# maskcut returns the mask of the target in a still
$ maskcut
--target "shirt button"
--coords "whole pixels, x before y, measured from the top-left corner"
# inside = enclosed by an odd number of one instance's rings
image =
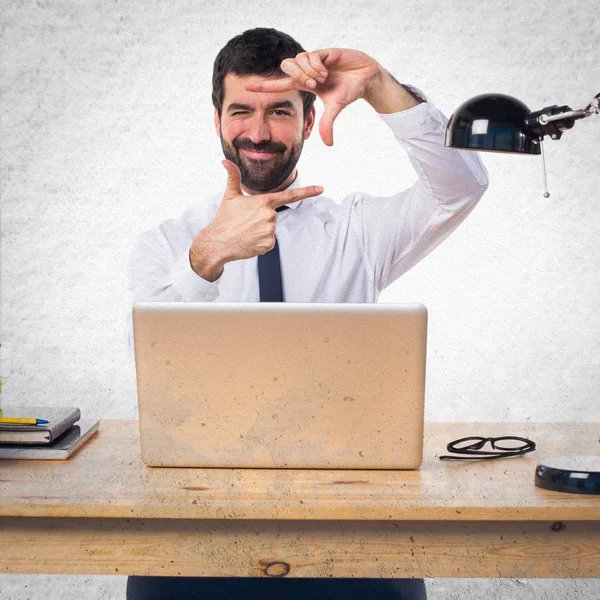
[[[204,299],[208,300],[212,299],[213,296],[212,293],[208,292],[204,294]]]

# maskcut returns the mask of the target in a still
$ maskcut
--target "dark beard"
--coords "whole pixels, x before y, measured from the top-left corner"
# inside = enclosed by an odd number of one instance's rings
[[[264,144],[254,145],[249,139],[237,140],[233,142],[234,147],[228,144],[221,135],[221,144],[225,158],[229,159],[238,166],[241,174],[241,182],[246,188],[261,192],[266,192],[278,188],[286,180],[296,167],[302,151],[304,139],[304,132],[299,144],[291,146],[291,150],[280,144],[272,144],[268,142]],[[277,152],[277,156],[267,160],[254,160],[240,154],[240,149],[271,151]]]

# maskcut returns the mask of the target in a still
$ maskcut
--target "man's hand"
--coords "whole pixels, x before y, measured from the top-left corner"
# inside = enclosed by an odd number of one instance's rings
[[[348,49],[332,48],[300,53],[294,58],[285,59],[281,64],[281,69],[290,77],[261,83],[249,83],[244,86],[248,91],[263,92],[283,92],[296,89],[315,93],[324,103],[324,113],[319,124],[320,135],[326,145],[333,146],[333,123],[337,116],[346,106],[370,93],[373,87],[377,85],[386,72],[377,61],[360,51]]]
[[[332,48],[300,53],[294,58],[285,59],[281,64],[281,69],[290,77],[259,83],[248,83],[244,85],[248,91],[263,92],[282,92],[296,89],[315,93],[324,103],[324,113],[319,124],[319,132],[324,143],[329,146],[333,146],[333,122],[344,108],[359,98],[363,98],[379,113],[386,114],[403,111],[422,102],[394,79],[377,61],[360,51],[348,49]]]
[[[313,186],[258,195],[244,196],[241,187],[241,177],[239,169],[233,162],[226,159],[221,162],[228,173],[227,186],[217,213],[210,225],[199,233],[191,245],[189,254],[191,267],[197,274],[209,281],[214,281],[220,277],[225,263],[236,260],[245,259],[264,254],[275,246],[275,228],[277,217],[276,208],[321,194],[323,189],[317,186]]]

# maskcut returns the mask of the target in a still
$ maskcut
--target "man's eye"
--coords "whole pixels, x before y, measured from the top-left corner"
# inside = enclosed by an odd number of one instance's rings
[[[282,115],[286,116],[290,116],[290,113],[280,109],[273,110],[273,114],[278,114],[278,116]],[[248,114],[248,111],[237,111],[230,114],[232,114],[232,116],[244,115]]]

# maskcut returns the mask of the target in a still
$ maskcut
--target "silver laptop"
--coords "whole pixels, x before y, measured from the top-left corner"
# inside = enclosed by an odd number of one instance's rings
[[[427,314],[423,305],[373,304],[209,303],[140,303],[133,308],[133,321],[142,457],[147,466],[268,468],[415,469],[422,463]]]

